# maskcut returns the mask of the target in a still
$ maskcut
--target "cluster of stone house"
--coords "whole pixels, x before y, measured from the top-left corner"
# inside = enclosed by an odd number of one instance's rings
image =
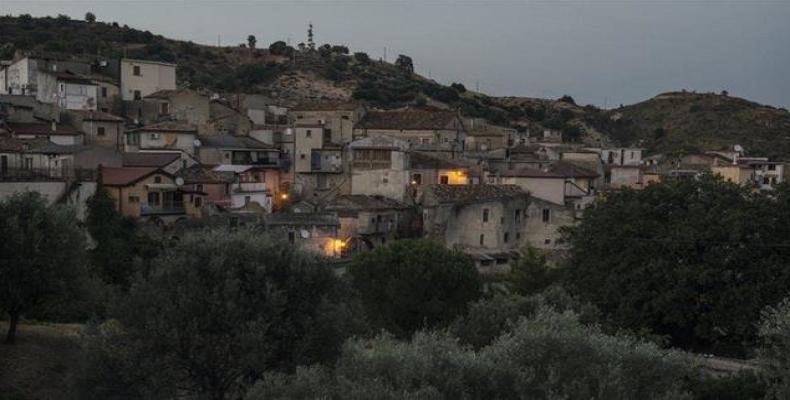
[[[329,256],[344,257],[372,249],[402,238],[429,237],[473,257],[482,271],[505,271],[527,245],[548,251],[563,251],[561,228],[575,224],[601,191],[643,187],[658,180],[690,177],[708,170],[745,185],[767,188],[783,181],[783,164],[734,152],[705,153],[674,160],[644,156],[641,148],[594,147],[564,143],[556,131],[530,137],[479,118],[466,118],[451,110],[419,109],[376,110],[356,101],[313,100],[291,105],[258,95],[205,93],[176,86],[175,64],[131,59],[78,61],[20,57],[0,67],[0,197],[22,190],[39,190],[52,201],[74,203],[84,216],[85,200],[102,184],[114,199],[119,213],[151,223],[185,227],[213,224],[219,219],[254,223],[272,230],[282,230],[289,241]]]

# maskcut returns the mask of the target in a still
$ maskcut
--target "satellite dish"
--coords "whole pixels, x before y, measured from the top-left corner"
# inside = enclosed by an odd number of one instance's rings
[[[175,182],[177,186],[182,186],[184,183],[184,181],[182,177],[176,177]]]
[[[291,134],[292,136],[293,132],[292,128],[288,128],[285,130],[285,134],[290,136]]]
[[[198,148],[201,147],[202,143],[199,139],[195,139],[193,142],[194,147]]]
[[[310,232],[304,229],[301,229],[300,232],[300,236],[305,239],[309,238],[310,236]]]
[[[743,147],[741,145],[737,144],[733,146],[735,151],[740,153],[744,151]]]

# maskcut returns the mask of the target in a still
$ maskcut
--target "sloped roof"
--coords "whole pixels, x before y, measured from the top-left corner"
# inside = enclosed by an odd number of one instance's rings
[[[181,154],[177,152],[136,152],[132,153],[122,153],[122,165],[126,167],[158,167],[160,168],[168,165],[177,160],[181,157]]]
[[[34,109],[39,103],[34,96],[20,95],[14,95],[2,94],[0,97],[0,103],[7,103],[19,108]]]
[[[108,186],[128,186],[156,172],[162,172],[157,168],[135,167],[101,167],[101,183]]]
[[[26,152],[33,148],[40,147],[50,143],[47,139],[20,139],[4,136],[0,136],[0,151],[16,153]]]
[[[475,203],[524,196],[529,195],[520,186],[514,185],[448,185],[434,184],[427,186],[424,190],[426,194],[431,193],[439,203]]]
[[[337,216],[332,213],[274,213],[263,216],[266,226],[339,226],[339,222]]]
[[[83,120],[91,121],[112,122],[124,122],[125,120],[118,116],[108,113],[100,111],[86,110],[70,110],[70,112],[73,112],[81,116]]]
[[[455,123],[457,120],[457,116],[454,112],[448,111],[403,110],[405,111],[371,111],[359,122],[355,128],[371,129],[412,130],[442,130],[455,129]]]
[[[226,134],[221,135],[203,136],[199,138],[203,147],[231,148],[232,149],[247,149],[276,150],[277,148],[273,145],[262,142],[247,136],[237,136]]]
[[[148,95],[144,96],[144,98],[149,98],[168,99],[173,96],[181,94],[191,94],[189,93],[200,94],[194,90],[186,89],[162,89],[164,90],[159,90]]]
[[[163,132],[186,133],[196,133],[198,129],[194,125],[181,121],[165,121],[153,124],[144,126],[136,129],[131,130],[128,132]]]
[[[467,161],[456,159],[449,159],[435,156],[421,152],[412,152],[410,155],[411,168],[416,169],[452,169],[471,168],[475,165]]]
[[[199,165],[194,165],[190,167],[180,170],[177,175],[183,178],[185,183],[231,183],[235,181],[235,173],[228,171],[215,171]]]
[[[56,129],[52,131],[52,125],[47,123],[9,123],[8,124],[9,129],[15,134],[20,135],[38,135],[40,136],[58,135],[71,136],[80,135],[83,134],[70,126],[63,124],[56,124]]]
[[[50,142],[48,142],[39,146],[31,146],[29,153],[52,154],[73,154],[78,153],[87,149],[85,146],[79,145],[62,145]]]

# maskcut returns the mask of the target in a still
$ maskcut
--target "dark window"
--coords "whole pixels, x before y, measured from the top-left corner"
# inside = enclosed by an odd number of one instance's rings
[[[509,239],[509,232],[505,232],[503,237],[504,243],[508,243]]]
[[[141,76],[141,70],[140,66],[133,66],[133,75],[136,76]]]
[[[102,87],[101,90],[101,96],[104,98],[108,97],[107,96],[107,89],[106,87]]]
[[[480,234],[479,239],[479,243],[482,247],[484,244],[485,239],[484,234]]]
[[[312,134],[311,130],[306,130],[305,136],[308,138],[311,138]]]
[[[521,218],[521,209],[517,209],[516,211],[515,209],[515,222],[520,222]]]
[[[149,192],[147,196],[148,204],[151,206],[158,206],[160,203],[160,197],[158,192]]]
[[[416,173],[412,175],[412,184],[419,185],[423,184],[422,183],[422,178],[421,174],[417,173]]]
[[[488,222],[489,218],[489,209],[483,209],[482,220],[484,222]]]
[[[289,231],[288,234],[288,239],[289,243],[293,244],[295,241],[295,232],[291,231]]]
[[[100,126],[101,127],[97,127],[97,135],[100,136],[105,136],[106,133],[105,128]]]
[[[194,200],[194,203],[195,207],[201,207],[202,205],[202,197],[200,196],[196,196]]]
[[[447,184],[449,183],[449,179],[448,176],[444,175],[440,176],[440,184]]]
[[[521,238],[521,234],[520,232],[516,232],[515,238],[517,239],[515,240],[520,240]]]
[[[323,132],[323,144],[327,144],[332,142],[332,133],[331,129],[325,129]]]
[[[157,183],[161,183],[161,177],[159,176],[155,176],[154,178],[154,182]]]
[[[169,103],[161,103],[160,106],[160,114],[163,115],[168,115],[169,113]]]
[[[542,221],[548,223],[550,220],[550,209],[543,209],[542,212]]]
[[[134,100],[140,100],[141,98],[141,92],[138,90],[136,90],[133,92],[134,96]]]

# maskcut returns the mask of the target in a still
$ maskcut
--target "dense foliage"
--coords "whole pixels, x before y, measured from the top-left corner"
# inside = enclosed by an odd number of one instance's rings
[[[438,332],[420,332],[407,342],[381,336],[371,340],[353,340],[348,343],[335,368],[315,367],[299,369],[294,376],[270,375],[248,398],[253,399],[528,399],[689,399],[683,388],[684,377],[689,374],[688,364],[681,355],[623,337],[607,336],[594,327],[581,325],[574,313],[559,313],[543,307],[531,317],[520,320],[490,345],[478,350],[467,348],[450,335]]]
[[[38,192],[23,192],[11,196],[0,202],[0,273],[0,307],[9,317],[9,328],[6,338],[7,343],[14,343],[17,324],[22,316],[39,308],[50,306],[72,296],[80,288],[87,277],[84,252],[85,244],[85,235],[79,226],[73,210],[64,205],[48,205],[46,199]]]
[[[669,335],[673,344],[689,348],[713,349],[719,352],[740,354],[756,337],[756,324],[761,309],[782,299],[790,286],[790,241],[790,189],[782,187],[770,193],[758,192],[706,176],[700,180],[679,181],[649,186],[641,191],[625,190],[611,193],[588,209],[579,225],[569,230],[567,238],[572,247],[568,270],[568,283],[573,290],[600,308],[614,325],[632,329],[647,327],[659,334]]]
[[[358,256],[353,262],[348,271],[350,279],[364,306],[367,317],[375,327],[383,328],[399,336],[407,336],[420,328],[444,326],[466,312],[467,303],[478,298],[481,290],[481,279],[471,260],[461,253],[449,250],[438,243],[426,240],[403,240]]]
[[[760,355],[761,363],[768,385],[768,400],[777,400],[790,398],[790,299],[785,299],[779,305],[766,307],[762,315],[759,328],[759,333],[761,340]]]
[[[354,325],[345,286],[320,260],[294,250],[291,246],[250,231],[225,232],[214,231],[187,235],[155,260],[155,265],[147,275],[138,275],[128,294],[119,298],[112,314],[113,320],[98,328],[92,340],[92,357],[82,384],[85,398],[103,398],[130,395],[141,398],[170,397],[178,393],[187,393],[213,399],[236,398],[266,370],[288,371],[298,365],[333,361]]]

